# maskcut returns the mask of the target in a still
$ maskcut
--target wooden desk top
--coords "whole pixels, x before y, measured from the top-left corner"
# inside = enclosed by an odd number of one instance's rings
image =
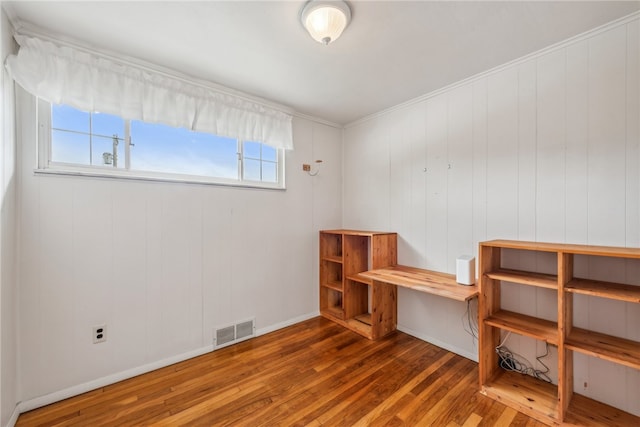
[[[358,272],[357,276],[368,279],[387,283],[408,288],[423,292],[441,296],[459,301],[466,301],[478,296],[479,291],[477,285],[469,286],[458,284],[455,279],[455,275],[427,270],[406,266],[397,265],[359,273]]]

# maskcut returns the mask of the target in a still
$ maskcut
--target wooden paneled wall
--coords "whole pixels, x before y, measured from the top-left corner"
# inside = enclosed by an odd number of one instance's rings
[[[477,242],[497,238],[638,247],[640,243],[640,21],[637,15],[414,101],[349,125],[345,131],[343,227],[398,231],[398,257],[401,264],[455,273],[455,259],[461,254],[477,254]],[[463,328],[465,305],[400,290],[398,312],[400,328],[464,355],[475,354],[477,346]],[[640,415],[640,372],[576,355],[576,391]],[[636,305],[614,302],[581,301],[575,305],[589,308],[576,311],[576,323],[640,340],[640,308]],[[548,319],[556,316],[555,299],[541,291],[523,288],[503,294],[504,305]],[[636,263],[605,264],[584,259],[576,261],[584,275],[597,276],[613,269],[616,280],[640,285],[640,266]],[[511,337],[507,345],[535,362],[535,356],[544,353],[544,347],[523,338]],[[554,262],[543,257],[531,259],[512,253],[508,262],[535,270],[546,270]],[[556,376],[556,355],[553,348],[547,363]]]
[[[204,185],[61,176],[34,175],[36,142],[34,98],[20,90],[20,236],[19,241],[20,283],[19,301],[20,373],[23,410],[113,381],[171,361],[213,349],[213,329],[255,317],[258,334],[316,315],[318,308],[318,229],[336,227],[341,223],[341,129],[298,117],[293,120],[295,150],[286,154],[287,191],[263,190]],[[107,343],[92,344],[92,325],[107,324]],[[315,178],[302,171],[301,163],[311,163],[316,159],[323,159],[322,170]]]

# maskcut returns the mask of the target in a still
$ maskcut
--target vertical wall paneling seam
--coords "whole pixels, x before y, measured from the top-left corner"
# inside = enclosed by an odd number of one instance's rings
[[[485,188],[485,204],[484,220],[485,224],[484,238],[495,238],[495,236],[488,236],[488,187],[489,165],[489,114],[489,80],[488,76],[484,77],[485,85],[485,148],[484,152],[485,158],[485,180],[484,184]]]
[[[538,206],[538,149],[539,127],[538,99],[539,89],[539,79],[538,66],[537,66],[539,59],[536,59],[536,66],[534,70],[534,85],[535,89],[534,94],[534,106],[535,104],[534,113],[535,114],[534,121],[534,167],[536,172],[534,174],[534,192],[533,196],[534,200],[534,208],[537,213]],[[532,222],[534,223],[534,228],[533,235],[535,236],[535,240],[538,241],[538,225],[537,214],[536,215],[536,220]],[[538,314],[538,300],[536,297],[535,304],[535,313]],[[536,255],[535,262],[535,266],[538,270],[538,258]]]
[[[315,141],[316,143],[315,134],[315,128],[316,124],[311,122],[311,157],[310,161],[314,163],[316,159],[315,154]],[[313,209],[315,200],[315,193],[314,195],[316,184],[316,180],[312,178],[311,183],[311,188],[312,206],[311,217],[312,225],[315,224],[315,209]],[[316,167],[320,167],[317,164]]]
[[[471,128],[471,139],[470,143],[471,151],[471,202],[471,251],[472,251],[471,255],[475,255],[475,245],[478,243],[474,241],[475,231],[475,220],[474,216],[475,200],[474,193],[475,184],[474,186],[475,172],[474,150],[475,140],[475,96],[474,83],[470,84],[471,90],[471,120],[470,124]]]
[[[591,111],[591,48],[593,37],[587,40],[587,54],[586,67],[587,81],[586,85],[587,109],[587,119],[585,124],[586,138],[585,144],[586,148],[586,179],[587,183],[586,187],[586,243],[590,245],[590,219],[589,221],[590,211],[589,206],[591,175],[589,172],[590,166],[590,141],[591,137],[590,133]],[[585,375],[589,380],[591,377],[591,358],[587,357],[584,365]],[[587,313],[593,313],[592,298],[586,298]],[[586,262],[586,277],[592,277],[590,263]],[[591,316],[586,315],[587,329],[591,330]]]
[[[568,88],[567,80],[568,74],[568,50],[566,47],[564,50],[564,125],[564,154],[564,227],[564,235],[563,242],[567,243],[567,179],[567,162],[568,140],[567,136],[568,130],[567,120],[568,112],[567,92]]]
[[[590,233],[590,218],[589,220],[590,212],[589,208],[590,204],[590,192],[591,174],[589,173],[590,165],[590,143],[591,137],[589,124],[591,120],[591,53],[592,39],[587,39],[587,59],[586,63],[587,85],[586,89],[587,103],[587,120],[585,125],[586,127],[586,172],[586,208],[586,243],[591,244]],[[587,274],[590,274],[589,262],[587,264]],[[588,305],[589,312],[591,312],[591,307]],[[587,326],[591,329],[591,324]]]
[[[628,180],[627,159],[629,139],[628,130],[628,87],[629,43],[629,24],[625,24],[624,73],[625,73],[624,80],[624,106],[625,110],[624,121],[624,178],[624,183],[625,187],[624,192],[624,202],[625,222],[624,227],[625,247],[629,247],[629,231],[627,218],[628,208]],[[629,303],[624,303],[624,318],[629,320]],[[629,321],[624,323],[624,337],[629,339]],[[625,283],[628,283],[628,270],[629,260],[625,260]],[[629,375],[624,375],[625,381],[625,390],[629,389],[630,382]],[[628,406],[628,395],[625,395],[625,406]],[[624,369],[629,373],[629,368],[627,367]]]
[[[428,130],[429,126],[429,101],[425,101],[424,116],[425,118],[424,123],[423,134],[424,140],[423,138],[425,161],[425,165],[427,169],[425,175],[425,179],[423,191],[424,203],[424,217],[425,221],[423,247],[422,246],[423,254],[423,262],[426,267],[428,264],[427,251],[429,235],[428,233],[429,215],[428,197],[430,177],[431,171],[429,167],[429,134]]]
[[[539,127],[539,116],[538,112],[539,106],[539,92],[540,88],[539,81],[539,59],[536,57],[534,71],[534,76],[535,80],[534,85],[535,89],[534,94],[535,115],[534,122],[535,123],[534,130],[534,166],[535,170],[534,177],[534,192],[533,196],[534,200],[534,208],[536,212],[534,223],[534,228],[533,233],[535,241],[538,241],[538,217],[537,213],[538,209],[538,153]],[[535,260],[535,267],[538,268],[538,258],[536,255]],[[536,302],[536,314],[537,312],[537,300]]]
[[[149,196],[147,192],[145,195],[145,207],[144,234],[145,240],[144,244],[145,248],[145,266],[144,279],[145,283],[144,287],[145,303],[145,308],[144,345],[144,359],[147,363],[149,359],[150,341],[150,322],[147,320],[150,318],[149,277],[149,267],[150,263],[149,258],[149,215]]]
[[[629,52],[628,48],[629,44],[629,24],[625,24],[625,47],[624,51],[625,53],[624,58],[625,62],[624,67],[625,74],[624,81],[625,86],[624,95],[625,96],[624,103],[625,108],[624,125],[625,144],[624,145],[624,158],[627,159],[629,138],[628,131],[628,86],[627,88],[628,80],[628,72]],[[628,199],[627,195],[628,183],[627,161],[625,159],[624,166],[625,186],[624,195],[625,193],[624,201],[625,223],[624,229],[625,231],[625,246],[628,247],[629,243],[629,235],[627,219],[626,218],[628,210]],[[625,312],[627,306],[625,304]],[[627,279],[626,274],[625,275],[625,279]]]
[[[15,168],[14,172],[15,182],[15,220],[16,232],[14,245],[16,257],[15,260],[15,289],[14,298],[15,316],[16,346],[15,352],[16,358],[16,394],[15,398],[17,402],[16,408],[19,408],[22,393],[21,388],[22,379],[21,372],[22,366],[20,354],[20,349],[22,345],[20,330],[20,313],[18,308],[20,300],[20,292],[22,280],[22,269],[20,263],[22,258],[21,254],[23,249],[22,240],[23,236],[22,229],[22,215],[23,209],[22,205],[23,201],[22,192],[18,189],[22,188],[22,179],[21,175],[22,171],[21,163],[22,155],[22,144],[17,144],[18,136],[18,118],[17,94],[15,82],[10,83],[13,108],[13,123],[9,124],[13,127],[13,142],[15,145]],[[36,116],[36,130],[38,121]]]
[[[443,136],[444,142],[444,160],[445,173],[444,177],[445,179],[443,187],[444,188],[443,195],[443,202],[445,214],[444,232],[445,239],[444,237],[445,248],[444,246],[445,259],[444,266],[447,266],[448,262],[448,254],[450,235],[449,236],[448,221],[449,210],[448,201],[448,195],[450,191],[450,176],[451,170],[449,169],[450,165],[449,138],[449,110],[451,106],[451,99],[450,92],[445,94],[444,132]]]
[[[111,330],[115,332],[116,318],[116,311],[115,307],[116,295],[115,289],[119,286],[115,282],[116,276],[114,273],[117,267],[116,262],[116,251],[118,248],[116,245],[115,231],[117,225],[114,219],[117,217],[114,215],[115,207],[115,200],[116,182],[108,182],[109,191],[111,228],[110,245],[111,268],[110,275],[110,285],[108,285],[109,301],[110,305],[109,309],[105,311],[105,318],[101,321],[105,323],[111,323]],[[112,349],[108,348],[106,350],[110,352],[113,358],[118,353],[110,350]]]
[[[636,130],[635,134],[636,138],[635,143],[637,147],[638,158],[638,162],[636,164],[636,176],[640,178],[640,82],[636,86],[637,93],[634,95],[638,97],[637,98],[636,104],[639,110],[635,112],[639,115],[636,125]],[[640,23],[635,26],[639,28],[636,31],[637,42],[636,46],[640,51]],[[636,230],[637,235],[635,240],[637,243],[640,236],[640,215],[638,215],[638,222]],[[637,66],[640,65],[640,52],[637,53],[635,60]],[[627,23],[627,39],[629,39],[629,34],[631,30],[631,23]],[[639,186],[638,200],[640,200],[640,184]],[[636,71],[640,71],[640,69],[637,68]],[[640,202],[637,203],[640,205]],[[637,208],[640,209],[640,206]],[[628,53],[628,47],[627,50]]]
[[[76,210],[77,184],[74,182],[71,186],[71,252],[72,256],[77,253],[77,243]],[[74,325],[78,323],[78,309],[79,305],[78,288],[78,280],[77,263],[72,263],[74,264],[72,276],[71,275],[72,284],[71,288],[73,293],[72,300],[72,316]],[[46,212],[46,209],[42,209],[41,205],[42,201],[42,180],[37,180],[40,192],[38,209],[40,214]],[[76,352],[72,352],[71,356],[72,360],[73,366],[78,366],[78,362]],[[77,328],[73,335],[74,343],[78,341]],[[38,292],[39,298],[41,295],[41,279],[39,279]],[[40,221],[39,240],[42,238],[42,223]],[[43,325],[39,325],[42,332],[46,329]],[[39,255],[39,264],[42,265],[42,259]],[[43,358],[38,358],[40,363]],[[44,247],[41,243],[38,247]],[[43,311],[39,309],[39,314]]]
[[[520,204],[521,181],[520,183],[521,161],[520,157],[521,133],[520,125],[521,119],[521,104],[520,100],[521,82],[521,66],[516,69],[516,100],[515,100],[517,108],[516,109],[516,175],[517,179],[516,192],[516,235],[518,239],[521,239],[520,232],[520,221],[521,217],[520,212]]]
[[[393,192],[392,173],[392,157],[391,153],[392,149],[392,145],[391,140],[392,140],[391,133],[392,127],[387,125],[388,126],[384,126],[384,139],[387,149],[387,165],[389,165],[387,173],[387,177],[389,185],[388,198],[389,202],[387,204],[388,209],[387,214],[387,225],[385,226],[385,230],[391,230],[397,228],[392,226],[392,205],[393,197],[391,193]],[[397,144],[398,146],[401,144]]]
[[[445,133],[446,155],[447,170],[446,176],[444,204],[445,202],[445,231],[446,235],[445,244],[445,254],[449,254],[450,241],[449,226],[449,198],[452,168],[451,170],[450,145],[450,119],[451,97],[451,92],[448,92],[446,99]],[[444,265],[445,269],[450,260],[446,259]]]
[[[201,347],[204,347],[210,344],[210,343],[207,337],[208,336],[206,324],[205,307],[205,293],[204,291],[205,287],[204,272],[205,258],[204,241],[203,237],[205,228],[204,221],[205,216],[204,211],[204,206],[205,194],[199,194],[200,222],[200,231],[199,235],[200,241],[200,265],[199,272],[200,294],[200,304],[201,328]],[[202,193],[206,191],[202,188],[197,192]]]
[[[564,124],[563,135],[563,148],[562,152],[563,160],[562,158],[563,175],[563,196],[565,203],[563,211],[563,215],[565,219],[563,230],[564,236],[563,241],[566,242],[567,229],[566,225],[567,211],[566,207],[567,193],[567,151],[568,147],[567,140],[567,79],[568,74],[567,67],[568,48],[564,47],[562,50],[564,57],[563,82],[564,89],[563,92],[563,118],[562,123]]]
[[[231,314],[236,310],[235,301],[235,295],[236,291],[235,286],[235,270],[234,265],[235,251],[232,251],[229,262],[230,267],[229,270],[229,285],[230,289],[229,296],[229,304],[231,308]],[[235,235],[236,230],[236,224],[234,216],[234,207],[236,203],[235,197],[237,197],[233,192],[230,197],[232,199],[230,221],[230,235],[232,243],[237,240]],[[257,318],[254,322],[255,327],[257,323]],[[217,246],[216,248],[218,251],[219,249]]]
[[[341,205],[340,214],[341,214],[340,221],[340,227],[343,228],[345,219],[345,205],[346,207],[345,198],[345,180],[346,182],[345,165],[346,164],[345,157],[346,127],[341,128],[341,145],[340,149],[341,153],[341,178],[340,182],[341,192],[340,197],[341,201]]]

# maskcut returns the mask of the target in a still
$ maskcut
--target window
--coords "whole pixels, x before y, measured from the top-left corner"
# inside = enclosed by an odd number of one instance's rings
[[[40,100],[40,168],[48,172],[147,178],[275,188],[284,188],[284,154],[282,149],[277,149],[259,142],[247,141],[153,123],[124,119],[109,114],[84,112],[65,105],[52,105]]]

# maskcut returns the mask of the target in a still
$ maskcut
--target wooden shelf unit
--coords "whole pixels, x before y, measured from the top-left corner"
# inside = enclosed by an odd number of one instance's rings
[[[574,277],[574,255],[614,258],[640,259],[640,248],[626,248],[529,242],[504,240],[496,240],[479,243],[479,372],[481,392],[548,425],[603,425],[601,420],[608,420],[616,425],[640,425],[640,418],[615,408],[574,393],[573,352],[578,352],[640,370],[640,342],[573,327],[573,294],[580,294],[635,303],[640,303],[640,286],[636,286]],[[500,343],[501,330],[509,331],[549,343],[558,347],[558,385],[553,385],[526,375],[505,371],[499,367],[499,361],[495,349]],[[549,321],[501,309],[501,285],[513,283],[557,290],[557,322]],[[546,252],[554,253],[557,258],[557,274],[545,274],[503,268],[502,257],[504,249],[513,249],[535,253]]]
[[[375,282],[358,274],[373,269],[397,265],[397,233],[348,230],[321,230],[319,234],[320,252],[320,314],[370,339],[378,339],[395,330],[397,321],[397,288],[392,285]]]

